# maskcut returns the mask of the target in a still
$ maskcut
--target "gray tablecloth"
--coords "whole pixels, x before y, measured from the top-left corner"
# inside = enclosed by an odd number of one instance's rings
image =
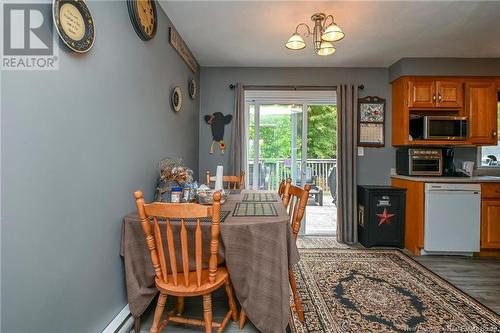
[[[288,268],[298,262],[299,254],[291,230],[285,208],[279,200],[276,204],[278,216],[268,217],[235,217],[231,213],[221,225],[221,235],[222,239],[219,262],[225,261],[228,268],[236,295],[240,303],[245,310],[249,319],[262,332],[277,332],[282,333],[287,325],[290,317],[289,296]],[[122,233],[121,254],[124,258],[127,291],[130,310],[133,316],[137,317],[141,315],[157,293],[154,283],[154,272],[142,230],[136,213],[131,213],[124,218]],[[222,206],[222,210],[233,210],[237,202],[241,202],[245,193],[250,191],[242,191],[242,193],[231,195],[226,203]],[[204,243],[208,246],[210,224],[206,223],[202,228]]]

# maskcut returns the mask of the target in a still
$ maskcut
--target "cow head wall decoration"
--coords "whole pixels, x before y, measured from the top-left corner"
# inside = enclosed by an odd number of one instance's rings
[[[223,141],[225,125],[229,124],[232,119],[232,115],[224,115],[220,112],[217,112],[211,115],[204,115],[204,119],[211,127],[212,134],[213,140],[209,152],[212,155],[214,151],[214,146],[215,142],[218,142],[221,154],[224,154],[226,146]]]

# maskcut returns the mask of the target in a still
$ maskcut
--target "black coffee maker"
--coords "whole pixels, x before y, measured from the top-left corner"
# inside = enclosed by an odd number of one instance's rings
[[[457,176],[457,172],[455,168],[454,161],[454,149],[452,148],[444,148],[442,153],[443,161],[443,176],[447,176],[449,177],[453,176]]]

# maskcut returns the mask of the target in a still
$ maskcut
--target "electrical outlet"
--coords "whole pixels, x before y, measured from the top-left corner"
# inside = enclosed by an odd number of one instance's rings
[[[360,156],[364,156],[364,147],[357,147],[357,155]]]

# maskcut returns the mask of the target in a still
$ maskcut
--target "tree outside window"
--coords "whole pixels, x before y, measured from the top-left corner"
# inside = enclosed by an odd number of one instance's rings
[[[490,146],[482,147],[481,150],[481,166],[488,167],[500,167],[500,140],[498,146]],[[500,100],[498,103],[498,107],[497,120],[498,130],[500,130]]]

